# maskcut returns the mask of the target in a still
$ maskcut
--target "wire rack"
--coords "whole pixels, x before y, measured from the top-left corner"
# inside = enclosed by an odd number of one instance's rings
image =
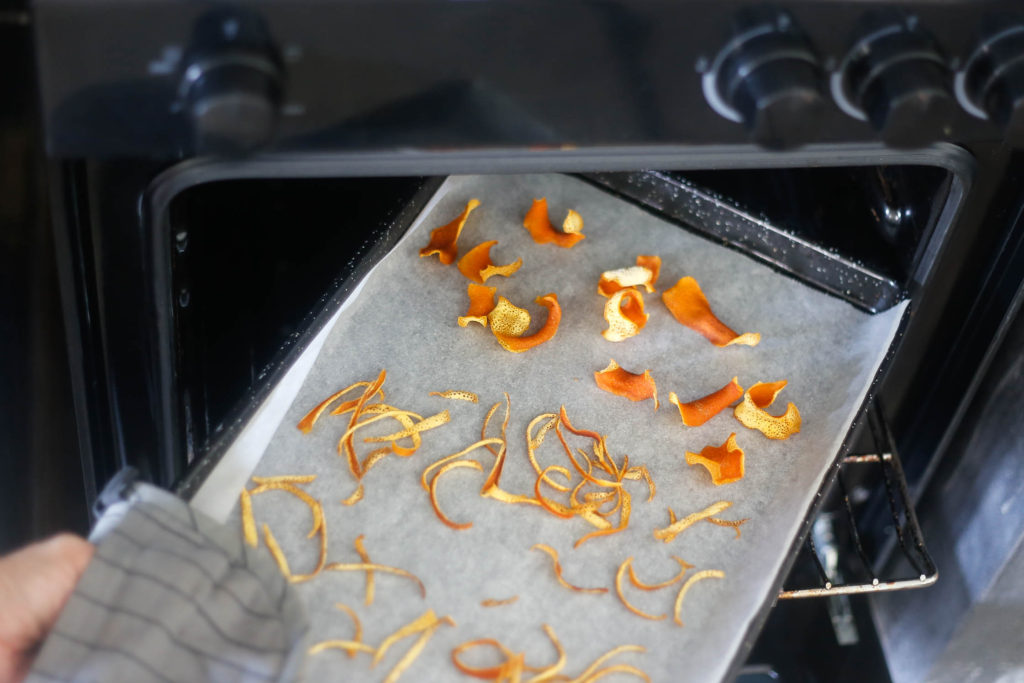
[[[844,456],[832,492],[832,504],[818,513],[807,536],[801,555],[809,558],[814,570],[811,576],[794,570],[787,580],[802,586],[780,590],[779,599],[811,598],[924,588],[938,581],[938,571],[925,545],[892,434],[877,402],[872,402],[867,414],[867,424],[875,453]],[[863,503],[872,497],[883,497],[890,517],[891,543],[865,543],[861,526],[866,516]],[[883,563],[900,574],[896,576],[880,576],[877,569],[889,554],[897,549],[902,553],[901,561]]]

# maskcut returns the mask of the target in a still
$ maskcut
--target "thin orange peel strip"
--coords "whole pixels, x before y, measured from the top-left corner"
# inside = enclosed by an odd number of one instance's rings
[[[365,604],[368,606],[372,605],[375,595],[375,584],[374,573],[371,569],[366,572],[365,593]],[[365,535],[361,534],[354,539],[354,548],[364,564],[372,564],[372,560],[365,548],[364,541]]]
[[[604,318],[608,325],[608,329],[602,331],[602,336],[607,340],[613,342],[620,342],[637,335],[646,324],[649,317],[644,311],[644,306],[642,297],[636,289],[628,288],[614,293],[605,304],[604,311]]]
[[[675,556],[671,556],[680,566],[680,570],[677,575],[665,581],[654,584],[648,584],[640,581],[636,575],[632,564],[629,565],[628,572],[630,583],[638,589],[646,591],[653,591],[665,588],[670,586],[681,580],[689,569],[694,568],[694,566]]]
[[[501,642],[491,638],[481,638],[465,642],[458,645],[451,651],[451,657],[453,664],[458,670],[467,675],[484,680],[498,680],[507,672],[509,660],[517,656],[505,647]],[[505,660],[496,665],[484,667],[472,666],[464,663],[460,657],[463,653],[479,647],[490,647],[495,649],[505,656]]]
[[[744,478],[744,451],[736,442],[736,434],[732,433],[721,446],[705,446],[700,453],[686,452],[686,461],[688,465],[702,465],[711,476],[713,484],[717,486],[734,482]]]
[[[637,645],[623,645],[612,649],[595,659],[575,680],[580,682],[596,680],[597,675],[607,675],[600,672],[607,672],[614,667],[609,667],[604,669],[600,669],[604,663],[618,655],[627,652],[632,652],[645,653],[647,648]],[[640,677],[650,680],[643,672],[636,670]],[[627,665],[614,665],[617,666],[629,666]]]
[[[410,648],[395,665],[384,680],[385,683],[393,683],[398,680],[402,673],[409,668],[422,651],[436,630],[442,625],[456,626],[454,620],[447,616],[438,618],[433,610],[429,610],[422,615],[385,638],[378,647],[371,662],[371,667],[376,666],[383,658],[390,647],[400,640],[412,635],[419,633],[419,637]]]
[[[398,568],[376,563],[329,563],[324,567],[324,571],[371,571],[387,573],[403,577],[411,580],[415,582],[419,588],[422,597],[426,596],[426,590],[424,585],[420,579],[410,572]]]
[[[649,620],[658,621],[667,618],[667,614],[657,615],[652,615],[643,611],[631,604],[625,596],[622,589],[622,581],[627,571],[632,569],[632,563],[634,558],[630,556],[620,564],[615,577],[615,587],[617,595],[624,606],[631,612],[636,615]]]
[[[549,218],[546,198],[534,199],[534,200],[524,219],[523,226],[530,234],[536,244],[553,243],[562,248],[570,248],[586,237],[581,233],[583,220],[575,211],[570,211],[563,223],[563,232],[559,232],[554,229]]]
[[[341,504],[345,506],[350,506],[355,504],[362,500],[365,492],[363,483],[361,481],[355,491],[346,498],[341,501]],[[364,465],[364,469],[369,469],[369,468]]]
[[[450,421],[450,414],[448,410],[445,410],[432,416],[425,418],[398,432],[376,437],[367,437],[362,440],[366,443],[374,443],[390,441],[394,441],[412,436],[446,424]],[[380,417],[389,417],[392,415],[386,413]]]
[[[362,642],[362,627],[360,619],[353,609],[342,603],[336,603],[335,607],[341,611],[345,612],[353,621],[355,632],[351,640],[326,640],[315,644],[306,651],[310,655],[314,655],[328,649],[340,649],[346,652],[350,658],[354,658],[359,651],[375,654],[376,649]]]
[[[317,475],[279,475],[267,477],[253,476],[252,481],[257,484],[301,484],[310,483],[316,479]]]
[[[558,422],[558,416],[552,413],[547,413],[535,417],[529,424],[527,428],[527,453],[529,462],[538,475],[542,475],[542,470],[536,458],[536,452],[543,443],[547,434]],[[544,483],[560,491],[568,491],[569,487],[554,481],[545,475]],[[559,466],[552,466],[551,470],[564,476],[568,482],[572,476],[566,468]],[[544,421],[535,435],[533,434],[534,426]]]
[[[573,591],[584,593],[603,594],[608,593],[608,589],[603,587],[595,588],[585,588],[573,585],[566,581],[562,575],[562,569],[557,550],[545,544],[536,544],[531,547],[531,550],[539,550],[550,556],[553,562],[554,571],[557,579],[560,585]]]
[[[455,530],[463,530],[471,528],[473,526],[472,522],[464,523],[458,523],[454,522],[443,513],[440,507],[437,497],[437,485],[440,477],[447,472],[457,468],[469,467],[478,471],[482,471],[482,466],[474,460],[459,460],[445,464],[441,467],[431,480],[429,488],[429,493],[430,501],[435,513],[444,524]]]
[[[743,396],[743,400],[734,410],[735,417],[745,426],[759,431],[768,438],[778,440],[786,439],[800,431],[802,424],[800,413],[794,404],[790,402],[782,416],[773,416],[764,409],[773,403],[777,395],[788,384],[784,379],[778,382],[758,383],[750,387]]]
[[[706,298],[697,282],[693,277],[688,276],[681,279],[671,288],[662,293],[663,302],[678,322],[700,333],[718,347],[733,345],[756,346],[760,340],[760,334],[754,333],[737,334],[714,315]]]
[[[498,243],[497,239],[481,243],[469,250],[458,262],[458,270],[466,277],[476,283],[481,284],[494,275],[509,277],[521,267],[523,262],[521,258],[510,264],[499,266],[493,264],[490,257],[490,249]]]
[[[684,626],[680,616],[682,605],[686,595],[693,585],[700,581],[711,578],[720,579],[725,579],[725,573],[720,570],[711,569],[700,571],[689,577],[680,589],[674,604],[673,617],[675,623],[680,626]]]
[[[438,255],[441,263],[448,266],[454,262],[458,254],[457,241],[465,224],[471,212],[481,204],[478,199],[470,199],[465,208],[453,221],[431,231],[430,239],[428,245],[419,251],[420,258],[434,254]]]
[[[243,531],[243,537],[246,544],[253,548],[258,547],[258,534],[252,510],[252,504],[251,495],[248,490],[243,489],[240,495],[240,507]]]
[[[734,377],[729,383],[720,389],[704,397],[685,403],[681,403],[675,393],[671,392],[668,400],[678,408],[683,424],[689,427],[696,427],[702,425],[743,396],[743,389],[738,382],[738,378]]]
[[[429,392],[429,395],[452,400],[464,401],[474,403],[478,403],[479,401],[477,394],[471,392],[459,390],[447,390],[442,392]]]
[[[510,597],[502,599],[486,599],[481,601],[480,605],[487,608],[511,605],[517,602],[519,599],[519,595],[514,595]]]
[[[453,454],[441,458],[436,461],[423,470],[420,481],[423,489],[429,491],[429,485],[430,473],[434,470],[450,462],[455,461],[479,448],[488,447],[491,445],[503,445],[504,439],[497,437],[489,437],[491,438],[482,439]]]
[[[661,540],[666,543],[671,542],[677,535],[697,522],[703,519],[714,516],[728,508],[733,504],[729,501],[719,501],[701,510],[691,514],[677,521],[674,521],[667,527],[653,531],[654,538]],[[671,516],[674,520],[675,515],[670,511]]]
[[[525,330],[518,334],[506,333],[496,325],[493,319],[489,317],[492,332],[502,347],[511,352],[516,353],[524,352],[548,341],[554,337],[557,332],[561,318],[561,308],[555,293],[550,293],[537,297],[534,302],[548,310],[547,318],[541,328],[532,335],[525,335]]]
[[[608,366],[602,370],[594,373],[595,382],[600,389],[613,394],[627,398],[632,401],[654,400],[654,409],[657,410],[659,406],[656,384],[648,368],[641,374],[634,373],[621,368],[612,358]]]
[[[304,475],[282,475],[284,476],[261,478],[261,483],[251,490],[244,490],[241,499],[241,509],[244,541],[252,547],[258,547],[258,536],[252,509],[252,496],[271,491],[281,491],[286,492],[299,499],[310,508],[312,516],[312,527],[307,536],[307,539],[319,534],[319,554],[317,564],[309,574],[293,574],[286,557],[268,525],[263,524],[264,538],[271,555],[284,576],[292,583],[302,582],[313,578],[321,572],[326,562],[327,546],[327,536],[326,521],[321,503],[292,482],[296,481],[307,483],[313,480]]]
[[[297,428],[304,433],[310,432],[318,419],[333,403],[346,394],[358,388],[364,388],[370,386],[371,382],[360,381],[336,392],[316,406],[299,421]],[[346,412],[352,408],[355,404],[354,402],[347,402],[342,404],[339,408],[346,408],[340,412]],[[332,414],[338,414],[337,408]],[[383,392],[380,392],[382,397],[383,401]]]

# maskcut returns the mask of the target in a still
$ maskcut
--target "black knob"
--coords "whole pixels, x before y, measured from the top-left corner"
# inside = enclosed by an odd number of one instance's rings
[[[895,147],[919,147],[944,137],[956,111],[956,104],[951,88],[951,75],[947,64],[930,36],[911,18],[877,26],[877,22],[857,41],[845,60],[841,73],[843,91],[847,99],[871,124],[886,144]]]
[[[270,141],[276,128],[282,96],[282,69],[263,22],[257,15],[237,10],[219,10],[204,15],[197,24],[186,57],[181,89],[183,108],[192,125],[195,152],[230,155],[245,153],[261,147]]]
[[[1006,141],[1013,146],[1024,147],[1024,24],[1004,24],[988,33],[965,64],[963,71],[963,93],[971,106],[1002,128]]]
[[[759,9],[737,16],[733,35],[704,76],[704,90],[709,103],[723,116],[743,123],[753,141],[770,148],[790,148],[816,139],[825,105],[822,89],[822,78],[818,60],[808,42],[788,15],[773,10]]]

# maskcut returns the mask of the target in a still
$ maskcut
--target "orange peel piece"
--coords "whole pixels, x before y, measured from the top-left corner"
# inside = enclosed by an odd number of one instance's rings
[[[607,661],[620,654],[627,652],[632,652],[645,653],[647,649],[642,646],[636,645],[623,645],[612,649],[595,659],[575,680],[581,683],[593,681],[610,673],[614,673],[617,667],[628,667],[628,665],[616,665],[602,669],[599,668]],[[630,672],[643,678],[649,682],[650,680],[648,676],[639,670],[629,666]]]
[[[657,615],[652,615],[639,609],[630,603],[625,596],[622,589],[622,582],[627,570],[632,570],[632,563],[634,558],[631,556],[626,558],[620,565],[616,573],[615,582],[615,587],[618,598],[629,611],[636,615],[649,620],[658,621],[667,618],[667,614]]]
[[[422,615],[399,629],[385,638],[377,649],[371,663],[371,667],[375,666],[383,659],[390,647],[400,640],[419,632],[420,636],[396,664],[385,678],[383,683],[394,683],[407,668],[414,662],[434,633],[442,625],[456,626],[454,620],[447,616],[438,618],[433,610],[429,610]]]
[[[317,564],[309,574],[293,574],[286,557],[268,525],[262,524],[266,544],[275,562],[288,581],[294,583],[306,581],[315,577],[321,572],[326,562],[327,546],[327,535],[326,522],[321,503],[292,482],[310,483],[316,475],[284,475],[276,477],[257,478],[261,481],[253,490],[244,490],[241,499],[243,534],[246,543],[253,547],[258,547],[258,536],[252,512],[252,497],[268,491],[281,491],[289,493],[303,502],[310,508],[313,522],[307,538],[319,534],[319,554]]]
[[[519,598],[518,594],[508,598],[500,599],[486,599],[480,602],[481,606],[489,608],[492,607],[505,606],[513,604],[517,602]]]
[[[678,408],[683,424],[689,427],[694,427],[702,425],[727,407],[739,400],[743,395],[743,389],[738,383],[738,378],[734,377],[729,383],[722,388],[704,397],[682,404],[674,392],[670,392],[669,401]]]
[[[466,523],[458,523],[454,522],[443,513],[438,502],[437,495],[437,485],[441,476],[447,472],[459,468],[468,467],[482,472],[482,466],[474,460],[458,460],[446,464],[441,467],[431,480],[429,491],[431,505],[439,519],[446,525],[455,530],[463,530],[471,528],[473,526],[472,522]]]
[[[486,317],[493,333],[514,337],[520,336],[526,332],[531,322],[531,316],[527,310],[514,305],[503,296],[499,296],[497,304]]]
[[[661,540],[666,543],[671,542],[677,535],[697,522],[701,520],[714,516],[728,508],[733,504],[729,501],[719,501],[699,511],[691,514],[679,520],[675,520],[675,514],[669,508],[671,522],[669,526],[661,529],[658,529],[653,532],[654,538]]]
[[[346,498],[341,501],[341,505],[350,506],[356,504],[364,497],[364,486],[361,481],[355,491]],[[364,466],[364,469],[368,470],[369,468]]]
[[[538,331],[531,335],[505,333],[491,318],[491,330],[503,348],[514,353],[521,353],[546,342],[553,338],[557,332],[561,318],[561,310],[556,293],[548,293],[537,298],[535,302],[548,310],[548,315],[546,321]],[[500,300],[504,300],[503,296]]]
[[[552,225],[548,215],[548,208],[546,198],[534,199],[534,200],[524,219],[523,225],[537,244],[553,243],[560,247],[570,248],[586,237],[581,233],[583,220],[578,213],[570,210],[563,224],[563,232],[556,231]]]
[[[460,316],[457,321],[461,327],[465,327],[472,321],[487,327],[489,315],[495,307],[494,298],[497,288],[469,282],[467,292],[470,302],[468,310],[465,316]]]
[[[598,293],[603,296],[609,297],[621,290],[626,288],[643,286],[648,293],[655,292],[654,285],[660,273],[661,262],[660,257],[653,255],[638,255],[635,266],[602,272],[598,285]]]
[[[522,266],[522,259],[518,258],[515,262],[501,266],[497,266],[492,263],[490,256],[490,249],[498,243],[497,239],[483,242],[469,250],[459,261],[457,267],[462,274],[475,283],[483,284],[486,280],[495,275],[509,277]]]
[[[711,476],[713,483],[717,486],[738,481],[744,476],[744,451],[737,445],[734,432],[721,446],[706,446],[699,454],[686,451],[686,461],[688,465],[699,464],[706,468]]]
[[[554,571],[557,579],[560,585],[573,591],[584,593],[603,594],[608,593],[608,589],[603,587],[595,588],[585,588],[573,585],[565,580],[562,575],[562,569],[557,550],[545,544],[536,544],[531,547],[531,550],[539,550],[550,556],[553,562]]]
[[[644,306],[642,297],[638,291],[632,288],[627,288],[614,293],[605,304],[604,311],[604,316],[609,328],[601,333],[607,341],[619,342],[634,336],[646,325],[649,315],[644,312]]]
[[[371,382],[360,381],[336,392],[316,406],[299,421],[297,428],[304,433],[309,433],[323,412],[344,395],[358,388],[364,388],[370,386]],[[341,414],[350,410],[356,405],[357,401],[349,401],[342,404],[331,413],[333,415]],[[380,393],[383,401],[383,391],[378,387],[378,393]]]
[[[470,199],[465,208],[453,221],[431,231],[430,239],[427,246],[419,251],[420,258],[437,254],[441,263],[448,266],[454,262],[458,254],[457,241],[465,224],[471,212],[481,204],[478,199]]]
[[[721,347],[732,345],[756,346],[760,340],[760,334],[754,333],[738,334],[717,318],[711,310],[709,303],[696,280],[688,276],[682,278],[671,288],[662,293],[663,302],[678,322],[700,333],[715,345]]]
[[[471,392],[459,390],[448,390],[443,392],[429,392],[429,396],[435,396],[451,400],[456,400],[465,401],[473,403],[478,403],[479,401],[477,394]]]
[[[375,590],[374,571],[366,571],[365,596],[365,604],[368,606],[372,605],[375,594]],[[364,535],[362,533],[354,539],[354,548],[362,561],[364,563],[370,564],[372,561],[364,545]]]
[[[392,574],[406,578],[416,583],[419,588],[422,597],[426,596],[425,586],[420,579],[410,572],[398,568],[376,563],[362,562],[364,563],[335,563],[325,564],[324,571],[353,571],[380,572]]]
[[[628,570],[630,583],[638,589],[646,591],[653,591],[668,587],[674,584],[682,579],[686,572],[695,566],[675,556],[671,556],[680,566],[679,574],[668,580],[654,584],[648,584],[640,581],[636,575],[632,564],[629,565]]]
[[[785,439],[800,431],[802,424],[800,413],[794,404],[790,402],[782,416],[773,416],[764,409],[773,403],[778,394],[787,384],[786,379],[776,382],[758,383],[750,387],[743,396],[743,400],[734,410],[734,416],[746,427],[760,431],[767,438],[778,440]]]
[[[673,613],[675,623],[680,626],[684,625],[680,617],[681,608],[686,595],[693,585],[700,581],[711,578],[720,579],[725,579],[725,574],[722,570],[703,570],[689,577],[680,589],[675,601]]]
[[[360,619],[354,610],[342,603],[336,603],[335,607],[348,615],[353,622],[355,632],[351,640],[327,640],[316,643],[308,649],[307,654],[314,655],[328,649],[340,649],[346,652],[350,658],[354,658],[359,651],[375,654],[376,649],[362,642],[362,627]]]
[[[648,369],[641,374],[633,373],[622,368],[611,358],[608,366],[602,370],[594,373],[595,382],[600,389],[613,394],[627,398],[632,401],[654,400],[654,409],[657,410],[659,406],[656,384]]]

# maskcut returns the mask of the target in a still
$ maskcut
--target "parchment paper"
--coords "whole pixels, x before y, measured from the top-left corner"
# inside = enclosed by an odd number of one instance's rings
[[[622,644],[643,644],[648,652],[617,657],[646,671],[657,681],[712,681],[722,679],[752,618],[765,601],[801,523],[896,332],[905,304],[872,317],[747,258],[667,223],[576,179],[558,175],[452,177],[342,311],[308,377],[257,467],[256,475],[317,473],[307,491],[324,502],[329,534],[329,561],[358,562],[352,540],[362,533],[372,560],[412,571],[426,583],[426,600],[406,579],[378,574],[376,602],[363,605],[364,574],[327,573],[297,586],[311,611],[313,640],[352,638],[352,622],[332,605],[340,601],[358,610],[372,646],[429,608],[455,619],[457,628],[440,628],[403,680],[428,681],[463,680],[449,661],[452,647],[469,639],[496,637],[537,666],[554,660],[554,650],[540,627],[551,624],[569,656],[565,672],[575,676],[604,651]],[[565,407],[576,425],[606,433],[611,454],[648,467],[658,487],[652,503],[642,482],[628,482],[634,505],[628,531],[571,547],[591,526],[580,519],[562,520],[533,507],[506,505],[477,495],[492,457],[478,451],[484,474],[466,469],[449,472],[439,489],[443,507],[453,520],[474,522],[466,532],[447,528],[436,517],[418,480],[424,466],[477,440],[485,412],[506,390],[511,396],[510,448],[501,487],[513,492],[529,493],[534,481],[524,443],[525,426],[536,415]],[[472,196],[482,200],[460,236],[461,254],[483,240],[498,239],[491,257],[500,264],[522,257],[525,265],[512,278],[492,278],[500,294],[532,311],[535,329],[546,317],[533,298],[556,291],[565,314],[555,339],[523,354],[508,353],[485,328],[456,326],[467,307],[466,280],[456,269],[417,255],[432,229],[453,219]],[[339,504],[356,486],[335,445],[349,419],[324,417],[307,436],[294,427],[306,412],[340,387],[374,377],[386,367],[387,403],[426,415],[449,409],[452,422],[425,435],[422,449],[410,458],[388,457],[365,477],[366,497],[351,508]],[[667,397],[674,390],[685,402],[717,390],[736,374],[744,387],[758,381],[789,380],[776,413],[792,400],[803,414],[803,432],[786,441],[771,441],[737,423],[729,409],[699,428],[685,428]],[[659,254],[664,261],[657,294],[644,296],[650,321],[639,336],[616,344],[602,339],[604,299],[595,293],[603,270],[631,266],[640,253]],[[727,578],[697,583],[684,602],[681,628],[672,623],[671,610],[678,587],[645,593],[625,584],[626,595],[640,608],[669,618],[652,622],[630,614],[613,595],[575,594],[556,584],[549,557],[529,548],[540,541],[559,549],[567,581],[612,589],[617,566],[631,555],[641,581],[662,582],[678,570],[673,554],[702,569],[722,569]],[[686,274],[697,278],[717,315],[738,332],[761,332],[760,346],[719,348],[673,320],[659,294]],[[257,521],[270,523],[297,573],[312,568],[317,545],[304,537],[310,522],[307,508],[281,493],[256,498]],[[520,224],[533,198],[546,196],[556,226],[571,207],[583,214],[586,239],[572,249],[534,244]],[[307,679],[380,680],[411,643],[401,643],[372,671],[366,654],[350,659],[337,650],[308,658]],[[685,465],[685,451],[721,444],[733,431],[746,453],[746,478],[716,488],[703,468]],[[592,377],[612,359],[632,371],[653,370],[663,405],[656,413],[650,401],[637,403],[597,390]],[[667,545],[653,538],[652,530],[668,525],[668,506],[683,517],[721,499],[734,502],[722,519],[750,518],[738,540],[731,529],[700,522]],[[480,395],[479,405],[427,396],[429,391],[468,390]],[[553,433],[540,452],[541,462],[567,464]],[[510,607],[483,608],[482,599],[520,598]],[[363,455],[379,444],[357,444]]]

